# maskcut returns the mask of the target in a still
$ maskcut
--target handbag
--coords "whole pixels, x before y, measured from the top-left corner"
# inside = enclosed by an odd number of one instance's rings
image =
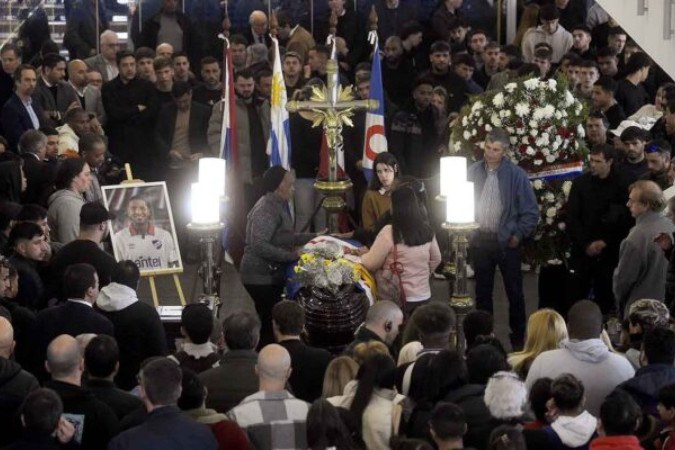
[[[401,275],[404,269],[402,265],[397,259],[397,247],[394,243],[394,260],[385,268],[377,272],[375,277],[377,285],[377,297],[378,301],[388,300],[397,304],[404,310],[406,300],[405,293],[403,289]]]

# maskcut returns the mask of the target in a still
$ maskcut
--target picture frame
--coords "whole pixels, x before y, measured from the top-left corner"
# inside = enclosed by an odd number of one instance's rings
[[[125,183],[117,185],[103,186],[102,190],[104,203],[113,218],[109,222],[110,235],[115,259],[119,261],[128,259],[134,261],[139,268],[141,276],[150,276],[183,273],[183,266],[166,182],[144,182]]]

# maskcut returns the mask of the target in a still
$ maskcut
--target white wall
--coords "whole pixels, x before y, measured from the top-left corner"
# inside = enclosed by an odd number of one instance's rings
[[[671,36],[669,40],[664,40],[664,5],[674,0],[596,0],[626,31],[633,40],[660,66],[675,80],[675,36]],[[638,3],[643,3],[648,7],[643,16],[638,16]],[[673,18],[671,28],[675,28],[675,19]],[[675,18],[675,4],[673,5],[673,15]]]

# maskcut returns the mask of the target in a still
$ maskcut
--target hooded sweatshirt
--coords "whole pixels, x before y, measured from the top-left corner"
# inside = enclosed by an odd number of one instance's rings
[[[80,221],[80,211],[85,202],[83,195],[75,192],[69,189],[62,189],[53,193],[48,200],[48,223],[51,229],[51,240],[55,242],[66,244],[76,239],[79,235]]]
[[[567,416],[560,416],[551,426],[562,442],[567,447],[572,448],[576,448],[584,446],[586,448],[596,431],[597,419],[588,412],[586,411],[575,417]]]
[[[563,340],[560,344],[560,349],[546,351],[537,356],[533,362],[526,380],[526,384],[529,390],[537,379],[548,377],[553,379],[564,373],[569,373],[575,376],[583,383],[587,397],[586,406],[589,413],[597,417],[599,415],[600,407],[606,396],[610,394],[617,385],[633,377],[635,373],[633,368],[629,361],[621,355],[610,352],[606,345],[599,339],[589,339],[585,340]]]
[[[130,390],[136,386],[136,377],[142,361],[153,356],[165,356],[168,352],[165,332],[158,313],[151,305],[138,300],[136,291],[128,286],[113,282],[101,289],[95,305],[114,325],[115,335],[120,351],[120,369],[115,379],[116,383],[121,389]]]

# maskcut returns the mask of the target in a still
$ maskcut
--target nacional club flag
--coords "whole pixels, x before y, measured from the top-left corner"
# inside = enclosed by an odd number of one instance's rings
[[[385,134],[384,117],[384,94],[382,80],[378,41],[376,32],[370,32],[369,39],[374,46],[371,73],[370,93],[369,98],[378,101],[378,105],[377,110],[366,112],[364,148],[362,160],[362,164],[364,175],[369,184],[373,175],[374,161],[378,154],[387,151],[387,142]]]
[[[236,172],[239,163],[237,142],[236,125],[236,113],[234,83],[233,65],[231,64],[232,58],[229,42],[226,41],[224,52],[224,83],[223,116],[221,131],[220,149],[221,149],[220,157],[226,159],[228,168]]]
[[[289,122],[289,114],[286,109],[287,97],[286,89],[281,66],[278,39],[272,38],[274,49],[274,59],[273,74],[271,96],[271,129],[270,136],[267,147],[267,154],[269,155],[271,165],[279,165],[290,171],[291,151],[290,133]]]

